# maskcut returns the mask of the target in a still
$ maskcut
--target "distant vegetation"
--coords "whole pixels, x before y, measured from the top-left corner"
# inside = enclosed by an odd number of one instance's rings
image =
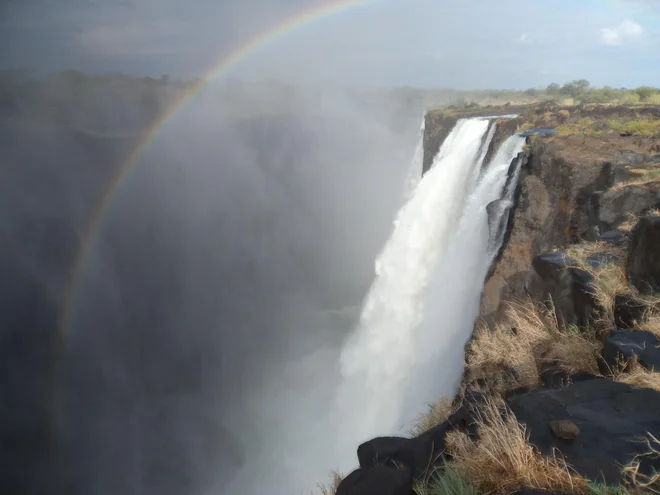
[[[165,74],[157,78],[128,76],[123,74],[89,75],[69,69],[38,77],[26,70],[0,70],[0,118],[17,117],[79,127],[99,132],[142,130],[161,115],[164,110],[200,83],[200,79],[176,80]],[[412,119],[419,119],[425,110],[436,107],[455,106],[466,108],[484,105],[522,104],[540,101],[552,101],[565,106],[576,106],[584,104],[614,104],[631,105],[660,104],[660,89],[645,86],[634,89],[604,87],[595,89],[587,80],[575,80],[562,85],[554,83],[544,88],[532,88],[524,90],[485,90],[427,89],[408,87],[376,88],[344,88],[341,93],[363,108],[376,112],[383,120],[400,127],[409,126]],[[225,106],[224,111],[237,114],[292,111],[299,109],[309,111],[327,104],[324,100],[328,89],[309,85],[303,86],[272,80],[245,82],[230,79],[214,83]],[[645,122],[641,122],[637,131],[643,134],[658,134]]]

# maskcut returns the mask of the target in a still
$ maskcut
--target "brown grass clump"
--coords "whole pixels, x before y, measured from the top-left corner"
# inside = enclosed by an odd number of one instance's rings
[[[335,495],[340,484],[343,479],[342,475],[335,471],[330,472],[330,483],[329,487],[324,485],[317,485],[318,495]],[[312,495],[317,495],[316,493],[312,492]]]
[[[650,371],[638,364],[634,364],[629,371],[615,375],[615,381],[622,383],[625,383],[638,388],[649,388],[660,392],[660,372]]]
[[[458,408],[449,398],[443,396],[440,400],[428,406],[428,411],[419,415],[410,431],[411,436],[417,436],[445,422]]]
[[[644,330],[653,333],[656,337],[660,339],[660,315],[655,314],[650,316],[644,321],[639,325],[639,330]]]
[[[645,457],[653,460],[660,459],[660,441],[653,435],[648,432],[648,437],[643,440],[647,446],[647,453],[641,455],[637,455],[628,465],[623,468],[623,473],[627,478],[631,480],[632,484],[635,488],[644,490],[656,493],[660,493],[660,473],[656,472],[649,474],[640,473],[641,461]]]
[[[613,246],[604,242],[591,242],[569,246],[566,251],[567,255],[575,260],[577,267],[582,269],[594,276],[596,283],[595,292],[596,300],[604,311],[603,318],[610,327],[614,325],[614,303],[616,294],[629,294],[631,289],[627,281],[623,264],[626,254],[623,248]],[[588,258],[599,253],[612,254],[620,257],[621,262],[607,264],[599,268],[592,267],[588,262]]]
[[[450,433],[447,438],[448,451],[452,454],[451,467],[464,479],[470,480],[479,493],[486,494],[498,493],[503,494],[513,493],[524,487],[558,493],[583,494],[588,492],[587,480],[571,472],[565,462],[553,457],[544,457],[529,444],[525,427],[518,422],[512,412],[505,407],[503,401],[492,399],[475,413],[479,440],[474,441],[465,433],[455,431]]]
[[[485,388],[493,393],[498,394],[521,387],[533,389],[540,385],[540,373],[544,364],[552,363],[571,373],[584,372],[598,374],[598,364],[597,360],[602,344],[595,338],[593,330],[559,329],[554,311],[541,306],[534,305],[531,300],[510,303],[506,314],[508,322],[497,324],[491,329],[484,326],[479,327],[468,349],[466,370],[471,379],[487,383]]]

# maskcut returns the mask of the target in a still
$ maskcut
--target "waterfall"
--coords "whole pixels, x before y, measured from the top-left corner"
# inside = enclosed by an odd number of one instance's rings
[[[404,185],[403,198],[404,202],[409,200],[422,177],[424,151],[423,147],[425,126],[425,120],[423,117],[419,133],[417,143],[408,173]]]
[[[356,448],[357,443],[376,436],[398,434],[429,404],[444,395],[453,396],[463,368],[464,346],[470,336],[478,312],[481,292],[491,259],[487,204],[502,198],[511,162],[521,149],[525,139],[514,136],[504,143],[487,166],[482,164],[495,130],[495,124],[484,118],[460,119],[442,145],[431,166],[396,217],[392,233],[375,263],[376,277],[365,300],[357,327],[342,349],[340,364],[342,379],[334,404],[333,417],[337,434],[337,453],[344,456]]]

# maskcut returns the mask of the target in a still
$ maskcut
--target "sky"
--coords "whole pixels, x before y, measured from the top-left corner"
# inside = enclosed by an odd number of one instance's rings
[[[222,77],[245,78],[273,78],[308,83],[328,83],[387,86],[404,85],[423,87],[488,88],[528,88],[583,78],[598,86],[635,87],[642,85],[660,86],[660,0],[460,0],[374,0],[362,2],[288,32],[259,47]],[[157,76],[166,73],[178,78],[204,76],[227,55],[263,32],[312,7],[334,2],[311,0],[0,0],[0,68],[30,67],[48,71],[70,67],[93,73],[112,72]]]

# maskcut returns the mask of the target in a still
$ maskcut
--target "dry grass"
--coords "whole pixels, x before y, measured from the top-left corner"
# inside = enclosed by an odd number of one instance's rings
[[[624,248],[616,247],[603,242],[594,242],[570,246],[567,250],[567,254],[574,259],[578,267],[590,273],[595,278],[595,293],[596,301],[603,310],[598,327],[610,329],[616,327],[614,315],[615,297],[619,295],[627,295],[647,305],[649,309],[649,318],[645,324],[649,330],[660,336],[660,320],[653,318],[650,313],[652,308],[660,302],[660,297],[656,294],[645,294],[641,293],[628,283],[625,267],[626,252]],[[596,253],[611,254],[618,256],[618,261],[607,264],[599,268],[594,268],[587,262],[588,258]],[[636,218],[630,222],[633,226],[637,222]]]
[[[660,493],[660,473],[656,472],[649,474],[645,474],[640,471],[642,460],[646,458],[653,460],[660,459],[660,440],[650,433],[648,433],[648,437],[642,440],[647,446],[647,453],[637,456],[626,466],[623,469],[624,476],[631,480],[632,484],[635,488],[653,492]]]
[[[638,364],[634,364],[630,370],[624,373],[617,374],[615,377],[615,381],[628,384],[637,388],[649,388],[660,392],[660,372],[650,371]]]
[[[440,400],[428,406],[428,411],[419,415],[410,431],[410,435],[414,437],[419,435],[445,422],[452,413],[456,412],[457,408],[456,404],[452,404],[452,400],[444,396]]]
[[[329,486],[319,484],[317,487],[318,492],[312,492],[312,495],[335,495],[340,484],[343,479],[342,475],[335,471],[331,471],[330,478]]]
[[[641,330],[648,331],[652,333],[660,340],[660,315],[656,314],[652,314],[646,318],[643,322],[639,324],[638,329]]]
[[[522,387],[532,389],[537,388],[540,384],[540,372],[544,364],[552,363],[571,373],[584,372],[598,374],[598,366],[597,357],[602,347],[591,330],[559,329],[554,311],[533,304],[531,300],[510,303],[507,312],[507,322],[498,324],[491,329],[484,326],[479,327],[468,349],[466,370],[471,378],[487,382],[486,389],[495,394],[502,394],[506,391]]]
[[[553,457],[544,457],[529,444],[525,428],[505,406],[503,401],[492,399],[476,412],[478,440],[474,441],[465,433],[455,431],[450,433],[447,438],[448,451],[452,454],[451,467],[464,479],[468,479],[480,494],[510,494],[526,487],[558,493],[583,494],[588,493],[588,484],[585,479],[572,473],[564,462]]]

